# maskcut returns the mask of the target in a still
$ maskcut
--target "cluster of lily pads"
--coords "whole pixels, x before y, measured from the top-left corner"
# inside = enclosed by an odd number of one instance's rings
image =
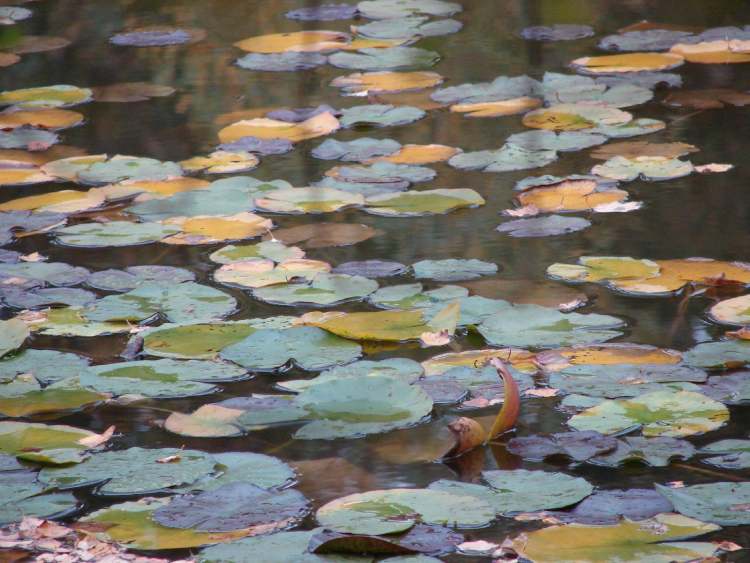
[[[383,233],[365,225],[331,222],[277,229],[268,215],[332,214],[354,208],[383,217],[430,216],[486,204],[481,194],[470,188],[415,189],[438,175],[432,164],[497,173],[545,167],[567,152],[586,150],[599,163],[581,175],[528,177],[516,183],[511,218],[497,229],[514,237],[560,236],[592,225],[577,213],[631,211],[641,207],[619,183],[676,179],[697,172],[724,172],[730,165],[696,165],[680,158],[699,150],[683,142],[611,141],[661,131],[666,123],[622,110],[654,100],[658,87],[680,88],[681,77],[671,71],[686,63],[750,63],[750,29],[684,30],[641,23],[600,40],[600,49],[628,52],[572,60],[573,74],[547,72],[541,79],[500,76],[489,82],[443,86],[445,78],[430,69],[441,55],[412,45],[424,38],[459,32],[462,5],[441,0],[369,0],[294,9],[285,15],[295,21],[354,21],[349,30],[298,31],[247,38],[234,44],[246,53],[235,64],[250,71],[310,71],[324,64],[357,72],[332,80],[342,95],[378,102],[337,109],[327,105],[273,110],[223,126],[215,152],[173,163],[137,156],[88,155],[59,143],[62,130],[83,124],[84,116],[68,108],[87,102],[141,101],[174,93],[171,87],[132,82],[91,88],[57,85],[0,92],[0,186],[65,183],[65,188],[0,203],[0,247],[42,233],[71,250],[152,244],[207,245],[213,285],[197,281],[194,272],[169,265],[141,265],[97,271],[0,249],[0,306],[9,313],[0,323],[0,478],[7,494],[0,505],[0,525],[12,525],[28,515],[52,519],[78,518],[78,530],[138,551],[201,548],[196,561],[292,561],[368,561],[432,561],[449,552],[500,558],[512,553],[536,561],[662,560],[687,561],[714,556],[728,546],[689,540],[730,526],[749,525],[750,485],[735,479],[697,484],[662,483],[651,489],[600,489],[565,472],[518,469],[484,470],[471,482],[441,479],[423,487],[368,490],[332,500],[317,508],[294,486],[307,475],[274,456],[245,452],[210,453],[194,449],[126,447],[111,427],[98,432],[52,422],[71,413],[89,414],[110,404],[126,408],[229,392],[230,397],[195,408],[162,408],[164,435],[201,439],[239,437],[271,430],[304,441],[373,439],[373,455],[391,464],[442,461],[458,451],[443,422],[506,404],[508,390],[488,360],[505,361],[526,407],[556,409],[568,428],[564,432],[519,434],[498,445],[518,459],[609,467],[690,463],[707,472],[750,469],[750,439],[727,438],[696,446],[688,439],[725,427],[733,406],[750,403],[750,371],[723,372],[750,366],[750,294],[717,300],[705,314],[709,322],[738,329],[682,352],[636,344],[610,343],[628,330],[624,318],[574,310],[587,304],[585,298],[551,304],[484,297],[478,283],[501,283],[498,264],[476,259],[421,260],[409,265],[380,260],[335,264],[307,257],[306,250],[357,243]],[[246,172],[269,158],[339,130],[403,126],[442,109],[476,119],[518,115],[530,130],[512,135],[497,149],[475,151],[435,144],[403,144],[388,138],[327,139],[310,148],[312,158],[339,162],[307,187],[237,175],[210,182],[197,176]],[[652,298],[733,288],[741,293],[750,283],[750,264],[699,258],[663,260],[581,255],[576,264],[550,264],[547,273],[554,282],[598,283],[622,294]],[[157,48],[193,44],[207,38],[203,29],[154,26],[124,30],[109,39],[114,48]],[[118,361],[102,362],[78,354],[35,346],[37,336],[93,338],[109,335],[130,336]],[[672,91],[662,100],[667,107],[707,109],[749,104],[750,95],[730,90]],[[464,531],[484,527],[499,519],[548,523],[500,544],[465,541]],[[372,351],[445,345],[465,335],[480,349],[437,354],[421,362],[402,357],[368,359]],[[558,25],[522,29],[518,35],[529,41],[575,40],[595,35],[588,26]],[[269,306],[295,307],[289,315],[236,319],[238,290]],[[0,66],[17,63],[19,54],[66,46],[55,38],[28,37],[0,57]],[[236,396],[232,384],[255,377],[273,381],[273,392]],[[31,17],[26,8],[0,8],[0,25]],[[419,431],[421,439],[394,454],[391,438]],[[82,492],[111,505],[85,514]],[[400,94],[416,92],[414,106],[400,103]]]

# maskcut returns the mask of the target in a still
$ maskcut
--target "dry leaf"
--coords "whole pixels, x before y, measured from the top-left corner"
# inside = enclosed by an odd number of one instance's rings
[[[713,163],[709,164],[694,166],[695,171],[702,174],[711,173],[721,173],[726,172],[735,167],[731,164]]]
[[[105,443],[110,440],[113,435],[116,427],[112,425],[105,430],[102,434],[96,434],[88,437],[82,438],[78,440],[78,444],[86,446],[89,448],[95,448]]]
[[[163,458],[157,459],[156,462],[157,463],[163,464],[176,463],[181,461],[181,456],[179,455],[170,455],[172,456],[167,456]]]
[[[493,358],[488,361],[496,369],[504,384],[504,396],[503,405],[496,418],[487,436],[486,441],[492,440],[498,435],[511,429],[514,427],[520,412],[520,393],[517,385],[506,365],[503,361],[498,358]]]
[[[486,434],[484,429],[480,423],[473,419],[465,417],[460,417],[447,425],[453,436],[455,441],[453,446],[443,455],[441,459],[455,458],[483,444],[485,439]]]
[[[536,205],[530,204],[518,208],[512,209],[506,209],[502,211],[503,215],[514,217],[528,217],[537,215],[540,213],[540,209]]]

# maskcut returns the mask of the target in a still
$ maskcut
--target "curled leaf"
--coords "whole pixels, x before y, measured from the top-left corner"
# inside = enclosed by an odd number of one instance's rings
[[[504,362],[498,358],[493,358],[488,362],[497,369],[499,375],[503,381],[504,387],[504,398],[503,405],[494,422],[486,438],[486,441],[492,440],[500,434],[514,427],[520,412],[520,396],[519,389],[509,370]]]

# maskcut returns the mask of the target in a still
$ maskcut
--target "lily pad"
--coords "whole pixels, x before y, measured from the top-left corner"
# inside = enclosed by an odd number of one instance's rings
[[[302,282],[308,280],[312,280],[318,276],[330,272],[331,267],[328,263],[315,260],[301,259],[289,259],[276,264],[272,260],[255,259],[225,264],[214,273],[214,279],[218,282],[233,286],[255,289],[268,286]]]
[[[3,330],[0,330],[0,358],[22,346],[30,334],[30,331],[26,324],[21,321],[14,319],[0,321],[0,326]]]
[[[263,35],[249,38],[237,42],[233,45],[247,52],[258,53],[309,52],[326,52],[338,50],[351,41],[351,35],[342,32],[322,30],[316,30],[308,31],[301,31]]]
[[[521,32],[521,37],[528,40],[543,41],[567,41],[580,39],[593,36],[595,31],[589,26],[574,24],[555,24],[550,26],[535,26],[524,28]]]
[[[382,232],[366,225],[351,223],[331,223],[322,222],[275,230],[272,236],[266,235],[263,240],[275,239],[287,244],[299,244],[303,248],[310,249],[353,245],[382,234]]]
[[[721,301],[710,308],[708,315],[711,320],[720,324],[734,326],[741,326],[750,325],[750,296],[741,296]]]
[[[255,206],[261,210],[279,213],[298,214],[310,214],[332,212],[340,210],[347,207],[364,205],[364,199],[362,195],[329,188],[317,187],[315,188],[296,188],[276,190],[270,193],[266,197],[254,199]]]
[[[0,363],[0,382],[6,382],[12,380],[18,375],[29,374],[42,384],[46,385],[77,376],[90,364],[88,358],[71,353],[49,350],[27,349],[8,358],[4,358]]]
[[[286,12],[285,17],[293,20],[308,21],[324,21],[345,20],[354,18],[358,13],[357,7],[349,4],[342,3],[338,4],[325,4],[318,6],[305,7]]]
[[[207,174],[220,174],[242,172],[250,170],[258,166],[260,160],[253,154],[248,152],[232,151],[225,151],[217,150],[206,156],[199,156],[179,162],[184,171],[193,173],[200,172]]]
[[[210,260],[219,264],[229,264],[246,261],[252,261],[258,259],[267,259],[279,263],[288,260],[294,260],[303,259],[305,255],[304,251],[294,246],[286,246],[282,242],[270,240],[254,244],[242,245],[227,245],[212,253],[209,257]]]
[[[571,67],[578,72],[586,74],[614,74],[647,71],[660,71],[669,70],[680,66],[684,63],[685,58],[673,50],[669,53],[660,53],[638,52],[626,54],[586,57],[578,58],[571,62]]]
[[[412,265],[414,276],[418,279],[430,279],[435,281],[446,282],[477,279],[483,276],[496,274],[499,267],[495,264],[475,259],[449,259],[445,260],[422,260]]]
[[[124,221],[113,221],[106,223],[83,223],[61,228],[55,231],[56,240],[63,245],[81,247],[108,247],[127,246],[154,243],[179,232],[181,230],[174,226],[155,223],[135,223]]]
[[[310,70],[325,64],[328,62],[328,58],[320,53],[302,52],[284,52],[280,53],[249,53],[236,60],[236,64],[240,67],[249,70],[282,72],[287,71],[291,72],[295,71]],[[227,149],[226,145],[222,145],[226,151]]]
[[[254,332],[257,326],[262,326],[262,323],[252,323],[247,321],[231,322],[167,324],[149,329],[143,333],[143,346],[144,352],[152,356],[183,359],[212,359],[216,357],[221,349],[242,340]]]
[[[52,414],[73,412],[100,403],[109,398],[109,395],[93,392],[82,388],[76,385],[69,385],[64,381],[42,389],[36,380],[26,375],[16,377],[14,381],[0,385],[0,414],[6,417],[16,418],[27,417],[39,414]]]
[[[581,150],[602,144],[608,140],[606,136],[584,132],[574,131],[562,131],[558,133],[548,130],[541,129],[514,134],[509,137],[506,142],[513,145],[520,147],[528,151],[544,151],[548,150],[561,151],[576,151]]]
[[[226,532],[251,529],[251,533],[260,533],[287,528],[299,522],[309,511],[307,499],[296,490],[271,491],[246,483],[235,482],[227,484],[215,489],[190,495],[177,496],[167,505],[155,510],[152,517],[155,522],[165,527],[195,530],[202,532]]]
[[[433,180],[437,173],[428,167],[394,163],[383,161],[379,161],[367,166],[350,165],[334,167],[326,172],[326,179],[315,184],[322,187],[330,187],[362,194],[366,196],[403,190],[413,183],[423,182]]]
[[[513,144],[507,144],[496,150],[486,150],[460,153],[450,158],[448,164],[453,167],[462,170],[481,170],[485,172],[501,172],[532,169],[545,166],[557,160],[557,152],[553,150],[529,150]]]
[[[211,287],[191,282],[185,282],[167,287],[157,283],[144,283],[135,289],[123,294],[106,296],[83,310],[84,317],[89,320],[101,322],[124,321],[141,321],[160,313],[169,322],[204,322],[220,319],[234,312],[237,306],[236,300],[229,295]]]
[[[365,260],[359,261],[347,262],[340,264],[333,269],[333,273],[372,278],[394,277],[403,274],[407,271],[407,266],[398,262],[386,260]]]
[[[368,300],[377,307],[387,309],[427,309],[434,305],[443,306],[454,300],[460,300],[468,296],[468,290],[464,287],[449,285],[425,291],[423,285],[419,283],[403,284],[383,287],[371,294]]]
[[[117,396],[133,393],[151,398],[176,398],[206,394],[216,391],[215,383],[235,381],[247,377],[246,370],[231,364],[216,362],[193,360],[182,362],[169,359],[163,359],[99,365],[88,368],[80,374],[80,384],[84,387],[100,392],[109,393]]]
[[[294,123],[266,118],[258,118],[247,120],[243,120],[230,124],[219,131],[219,140],[223,143],[230,143],[249,136],[265,139],[283,139],[294,143],[327,135],[338,130],[340,126],[338,119],[331,113],[325,112],[298,123]]]
[[[462,11],[462,6],[457,3],[440,0],[364,0],[357,3],[357,8],[361,16],[371,19],[385,19],[403,17],[414,15],[428,15],[432,16],[445,17],[453,15]]]
[[[441,189],[417,191],[410,191],[394,194],[387,194],[377,195],[366,198],[364,211],[372,214],[393,217],[412,217],[428,215],[444,214],[458,209],[483,205],[485,201],[474,189],[461,188],[457,189]]]
[[[545,217],[533,218],[526,218],[518,219],[506,222],[500,225],[496,229],[498,232],[505,233],[512,237],[518,238],[527,237],[537,237],[554,236],[566,234],[583,230],[591,226],[591,222],[586,219],[577,217],[567,217],[559,215],[550,215]]]
[[[220,473],[216,476],[212,475],[182,488],[188,491],[202,490],[200,491],[214,490],[224,485],[237,482],[246,484],[250,484],[263,489],[283,489],[295,482],[297,475],[291,467],[277,458],[262,454],[247,452],[223,452],[225,453],[212,454],[217,463],[216,470]]]
[[[719,527],[673,514],[660,514],[650,519],[641,521],[624,520],[614,525],[606,526],[575,524],[548,527],[524,534],[513,540],[512,549],[523,556],[539,563],[571,563],[583,561],[602,561],[613,558],[621,563],[636,563],[642,561],[658,561],[685,562],[710,557],[717,551],[716,545],[708,542],[672,542],[668,540],[681,540],[716,531]]]
[[[561,178],[553,176],[529,177],[516,184],[515,189],[520,192],[516,197],[518,204],[523,207],[535,208],[541,213],[556,212],[571,212],[591,210],[595,211],[605,206],[625,202],[629,195],[626,191],[618,189],[616,181],[590,176],[570,176]],[[513,215],[508,210],[506,214]]]
[[[632,114],[610,106],[581,103],[566,103],[553,105],[547,108],[534,110],[525,114],[522,121],[525,126],[536,129],[544,129],[554,131],[566,131],[570,132],[586,130],[590,133],[600,133],[593,128],[604,126],[608,127],[624,125],[632,121]]]
[[[424,313],[418,310],[407,311],[395,310],[391,311],[353,313],[333,312],[328,313],[314,312],[303,315],[300,319],[304,324],[321,328],[333,334],[354,340],[369,340],[395,342],[419,339],[424,332],[435,332],[435,327],[430,326],[429,321]]]
[[[93,93],[90,89],[67,85],[54,85],[41,87],[0,92],[0,105],[11,105],[22,108],[68,107],[73,106],[91,101]]]
[[[332,380],[347,378],[364,378],[370,376],[386,375],[390,377],[399,378],[409,383],[415,383],[423,373],[421,365],[414,361],[404,358],[390,358],[385,360],[377,361],[362,360],[346,365],[334,367],[322,373],[317,378],[300,380],[289,380],[279,383],[275,386],[284,391],[297,393],[305,390],[311,386]]]
[[[626,518],[631,521],[641,521],[673,510],[671,503],[653,489],[635,489],[621,490],[614,489],[598,491],[582,501],[571,512],[553,512],[547,514],[564,523],[575,523],[591,525],[610,525],[617,524],[621,519]]]
[[[355,106],[342,110],[340,120],[342,127],[348,128],[358,126],[370,126],[383,127],[403,125],[408,124],[421,119],[426,116],[426,112],[421,109],[409,106],[396,106],[384,104],[369,105]]]
[[[180,283],[190,281],[194,281],[195,277],[191,271],[179,267],[156,265],[145,265],[143,266],[133,266],[120,270],[111,269],[98,271],[91,274],[85,282],[89,286],[103,291],[126,292],[134,289],[145,283],[155,282],[160,283]]]
[[[173,177],[183,176],[181,166],[173,162],[164,162],[150,158],[115,155],[107,160],[94,163],[78,171],[77,176],[78,180],[88,184],[99,185],[120,182],[127,180],[147,180],[151,181],[166,180]]]
[[[705,454],[714,454],[714,457],[705,458],[701,462],[725,469],[737,470],[750,468],[750,440],[734,439],[727,439],[712,443],[700,449],[698,453]]]
[[[396,141],[391,139],[374,139],[365,137],[356,139],[352,141],[340,141],[333,139],[328,139],[316,147],[311,154],[316,158],[327,160],[338,160],[358,162],[380,156],[392,155],[400,150],[402,145]]]
[[[619,156],[615,156],[604,163],[593,167],[591,173],[597,175],[615,180],[630,181],[638,179],[649,181],[657,181],[668,180],[687,176],[694,171],[693,165],[689,162],[673,158],[643,156],[630,159]]]
[[[750,483],[744,482],[715,482],[678,488],[672,488],[656,484],[656,490],[670,501],[678,512],[686,516],[699,518],[704,521],[727,526],[747,525],[750,520],[750,516],[745,508],[750,500]]]
[[[525,459],[533,461],[542,461],[548,457],[559,455],[566,456],[576,461],[585,461],[597,455],[610,452],[616,448],[618,443],[615,438],[603,435],[594,431],[577,431],[552,434],[547,436],[527,436],[512,438],[507,445],[508,451]]]
[[[10,131],[0,131],[0,149],[23,149],[31,151],[34,150],[45,150],[60,141],[59,136],[55,133],[48,131],[25,126],[16,128]]]
[[[703,433],[719,428],[729,420],[729,411],[723,404],[698,393],[687,391],[657,391],[630,399],[608,400],[572,417],[567,424],[577,430],[594,430],[607,434],[615,433],[634,426],[641,426],[644,436],[649,437],[659,436],[680,437]]]
[[[52,51],[63,48],[71,44],[71,41],[63,37],[42,35],[24,35],[14,42],[8,51],[18,55]]]
[[[431,484],[428,490],[437,490],[459,495],[465,495],[488,502],[499,516],[517,512],[527,512],[568,506],[576,503],[590,495],[594,489],[585,479],[564,474],[541,471],[520,470],[502,470],[482,471],[482,478],[488,485],[464,483],[458,481],[440,480]]]
[[[154,47],[186,44],[199,42],[205,38],[206,34],[204,30],[196,28],[180,28],[164,26],[147,26],[119,33],[111,37],[109,41],[115,45],[121,46],[144,47]]]
[[[742,371],[728,375],[719,375],[709,377],[706,385],[702,387],[701,392],[706,395],[725,404],[734,405],[746,404],[750,399],[750,372],[746,371]]]
[[[49,425],[45,424],[10,421],[0,421],[0,451],[23,459],[26,454],[35,454],[51,450],[65,449],[82,450],[89,449],[85,442],[98,435],[90,431],[66,425]]]
[[[645,141],[624,141],[626,142],[609,143],[606,145],[595,149],[589,153],[590,157],[597,160],[608,160],[616,156],[621,156],[625,158],[632,159],[642,156],[672,158],[677,158],[691,153],[698,152],[699,149],[693,145],[681,142],[661,143],[652,143]]]
[[[696,452],[695,447],[689,442],[685,440],[663,436],[648,438],[632,436],[618,440],[617,448],[613,452],[598,456],[589,460],[593,464],[611,467],[618,467],[630,462],[641,462],[653,467],[667,467],[673,459],[685,460],[690,459]]]
[[[285,330],[261,329],[254,332],[242,340],[221,349],[220,355],[223,359],[230,360],[252,371],[274,371],[291,362],[304,370],[319,370],[352,362],[361,355],[361,347],[355,343],[350,342],[314,327],[294,327]]]
[[[706,342],[700,343],[686,352],[684,356],[685,363],[692,366],[707,369],[731,369],[741,367],[750,364],[750,343],[740,340],[725,340],[727,341]]]
[[[378,71],[383,70],[415,70],[432,67],[440,60],[440,55],[433,51],[412,47],[402,47],[398,46],[387,48],[367,48],[361,49],[356,52],[338,52],[329,56],[328,62],[335,67],[354,70]]]
[[[476,528],[485,526],[495,519],[495,512],[486,501],[468,496],[428,489],[388,489],[355,494],[334,500],[321,507],[317,512],[316,517],[319,523],[327,528],[344,532],[378,535],[395,533],[410,529],[418,522],[429,524],[444,524],[459,528]]]
[[[60,493],[44,494],[44,488],[36,482],[36,474],[32,472],[13,472],[4,474],[2,479],[5,496],[0,507],[0,524],[5,525],[20,521],[27,517],[34,517],[48,519],[60,518],[75,512],[78,507],[78,501],[74,496],[68,493]]]
[[[461,22],[451,19],[430,20],[427,16],[408,16],[400,18],[388,18],[353,27],[356,34],[360,36],[377,39],[393,39],[418,37],[427,37],[445,35],[458,32],[464,26]]]
[[[674,45],[682,42],[693,37],[692,33],[688,31],[672,29],[646,29],[642,30],[635,30],[608,36],[601,39],[598,45],[601,49],[612,51],[625,51],[629,52],[640,51],[661,51],[668,50]]]
[[[210,455],[196,450],[165,448],[144,449],[137,446],[123,450],[102,452],[93,454],[81,464],[67,467],[44,467],[37,476],[41,483],[61,489],[70,489],[92,485],[100,485],[96,490],[96,495],[107,496],[132,496],[164,491],[174,487],[192,483],[211,473],[217,463]],[[173,462],[166,461],[173,456],[177,456]]]
[[[174,94],[176,90],[172,87],[144,82],[124,82],[93,88],[95,102],[102,102],[127,103],[132,102],[145,101],[155,97],[165,97]]]
[[[279,284],[255,289],[253,295],[257,299],[278,305],[294,306],[299,305],[311,305],[325,307],[334,306],[347,301],[363,299],[378,288],[377,282],[360,276],[350,276],[343,274],[318,273],[312,277],[308,283],[295,283]]]
[[[437,73],[428,71],[396,72],[382,71],[378,72],[356,73],[335,78],[330,85],[341,89],[343,95],[358,96],[365,96],[371,94],[381,94],[421,90],[435,86],[443,82],[443,77]]]

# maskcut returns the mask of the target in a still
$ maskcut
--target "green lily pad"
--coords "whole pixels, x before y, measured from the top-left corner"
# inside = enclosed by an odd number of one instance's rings
[[[76,511],[78,507],[78,500],[71,493],[62,493],[42,494],[46,491],[43,486],[36,481],[36,473],[29,471],[4,472],[1,478],[4,496],[3,500],[0,504],[0,525],[5,525],[16,522],[20,522],[24,517],[36,517],[48,519],[60,518]]]
[[[117,396],[133,393],[151,398],[175,398],[207,394],[218,390],[214,383],[234,381],[248,377],[246,370],[235,365],[219,362],[195,360],[181,361],[169,359],[161,359],[99,365],[91,367],[81,373],[80,378],[81,385],[87,388]]]
[[[288,380],[276,384],[277,388],[287,392],[299,393],[314,385],[333,380],[348,378],[362,378],[383,375],[401,379],[409,383],[414,383],[423,375],[423,368],[418,362],[405,358],[391,358],[379,361],[360,360],[347,365],[339,366],[329,369],[312,379],[298,380]]]
[[[596,314],[562,313],[556,309],[530,304],[510,305],[506,310],[485,318],[477,328],[478,332],[493,346],[543,347],[568,346],[604,342],[623,334],[616,329],[623,326],[624,322],[618,318],[612,316]]]
[[[67,85],[48,86],[0,92],[0,105],[12,105],[22,108],[31,108],[68,107],[91,101],[93,94],[90,89]]]
[[[495,470],[482,472],[482,476],[487,486],[456,481],[442,480],[436,481],[429,486],[429,490],[438,490],[460,495],[465,495],[489,503],[497,514],[507,514],[517,512],[526,512],[565,507],[576,503],[591,494],[595,488],[583,478],[570,476],[562,473],[520,470]]]
[[[360,162],[382,156],[389,156],[399,151],[403,147],[400,143],[392,139],[377,139],[366,137],[355,139],[351,141],[341,141],[334,139],[328,139],[313,149],[311,153],[313,157],[325,160],[340,160],[350,162]]]
[[[361,354],[361,347],[357,344],[327,333],[319,328],[311,327],[294,327],[287,329],[260,329],[241,340],[222,349],[220,355],[224,359],[234,362],[252,371],[274,371],[291,362],[305,370],[320,370],[334,366],[349,363],[357,359]]]
[[[116,155],[107,160],[93,163],[77,172],[77,179],[85,184],[101,185],[121,182],[127,180],[156,181],[165,180],[183,175],[182,168],[175,162],[164,162],[150,158]]]
[[[412,528],[418,520],[422,523],[447,525],[458,528],[477,528],[485,526],[495,519],[495,511],[488,502],[474,497],[436,490],[426,489],[410,489],[399,488],[372,491],[350,495],[327,503],[317,511],[316,518],[322,526],[338,531],[359,534],[379,535],[400,532]]]
[[[746,371],[742,371],[728,375],[717,375],[709,377],[707,383],[702,387],[701,392],[706,395],[725,404],[732,405],[743,405],[750,401],[750,372]]]
[[[370,295],[368,300],[377,307],[387,309],[425,309],[437,304],[442,306],[451,301],[467,297],[469,292],[465,287],[449,285],[425,291],[421,283],[413,283],[382,287]]]
[[[680,437],[703,433],[719,428],[729,420],[729,412],[726,406],[701,394],[688,391],[657,391],[631,399],[609,400],[575,415],[568,421],[568,425],[577,430],[595,430],[605,434],[615,433],[634,426],[641,426],[644,436],[649,437],[659,436]]]
[[[110,269],[94,272],[86,281],[87,285],[103,291],[125,292],[136,288],[145,283],[153,282],[164,283],[179,283],[195,280],[195,275],[187,269],[168,266],[152,265],[127,267],[123,270]]]
[[[227,245],[212,253],[208,258],[212,261],[219,264],[227,264],[249,260],[258,259],[266,259],[271,260],[277,263],[289,260],[303,259],[305,256],[305,252],[296,246],[286,246],[282,242],[270,240],[254,244],[242,245]]]
[[[72,266],[68,264],[55,262],[23,262],[25,263],[7,264],[0,264],[0,280],[7,280],[7,278],[21,278],[41,284],[46,284],[57,287],[64,287],[76,285],[83,283],[89,277],[90,273],[86,268]],[[11,283],[6,281],[4,283]]]
[[[120,544],[130,549],[149,550],[174,549],[184,549],[233,541],[248,535],[249,531],[243,530],[220,533],[212,533],[163,527],[153,520],[153,514],[156,510],[169,504],[169,499],[152,499],[121,503],[94,512],[78,521],[85,527],[88,523],[96,530],[96,534],[100,539]]]
[[[278,489],[287,487],[296,481],[296,472],[288,465],[277,458],[262,454],[247,452],[223,452],[225,453],[212,454],[217,464],[216,469],[218,476],[212,475],[179,489],[187,491],[200,490],[204,491],[213,490],[226,484],[238,482],[247,483],[266,489]]]
[[[69,449],[86,450],[87,446],[79,442],[84,439],[94,437],[94,433],[87,430],[64,425],[48,425],[44,424],[9,421],[0,421],[0,452],[22,457],[27,452],[35,452],[58,449]]]
[[[557,160],[558,156],[556,150],[531,150],[512,144],[505,144],[501,149],[464,152],[451,157],[448,161],[449,165],[460,170],[480,170],[486,172],[502,172],[533,169],[543,167]]]
[[[83,315],[84,309],[77,307],[67,307],[49,309],[45,311],[34,312],[30,319],[30,328],[37,334],[53,336],[91,337],[105,335],[127,333],[132,330],[132,325],[125,322],[118,323],[112,322],[95,322],[87,320]],[[23,314],[19,317],[24,318]]]
[[[618,444],[614,452],[597,456],[589,460],[593,464],[616,467],[628,462],[641,462],[653,467],[667,467],[673,459],[687,460],[695,454],[695,447],[685,440],[663,436],[648,438],[633,436],[618,440]]]
[[[389,48],[369,48],[361,49],[356,52],[337,52],[329,56],[328,62],[335,67],[344,69],[373,71],[386,70],[413,70],[429,68],[435,65],[441,58],[437,52],[413,47],[391,47]]]
[[[60,228],[54,231],[57,242],[63,245],[78,247],[87,247],[91,248],[128,246],[153,243],[180,232],[180,229],[174,226],[157,223],[136,223],[125,221],[112,221],[107,223],[83,223]]]
[[[624,124],[614,125],[600,125],[594,128],[587,130],[591,133],[602,134],[612,138],[625,138],[655,133],[666,128],[666,124],[664,121],[647,118],[638,118]]]
[[[709,342],[700,343],[683,354],[683,360],[688,365],[700,368],[709,369],[729,369],[741,367],[750,364],[750,342],[742,340],[731,339],[723,341]]]
[[[33,377],[23,375],[17,377],[14,381],[0,385],[0,414],[7,417],[18,418],[41,414],[57,413],[74,411],[103,402],[108,399],[109,395],[93,392],[75,385],[71,385],[66,381],[62,381],[42,389]],[[31,384],[21,383],[20,387],[16,384],[24,379],[31,382]]]
[[[4,321],[0,321],[0,358],[22,346],[30,334],[30,331],[27,325],[21,321],[16,319],[12,319]]]
[[[675,158],[642,156],[634,158],[628,158],[621,156],[616,156],[603,163],[593,167],[591,173],[603,177],[623,181],[632,181],[638,179],[649,181],[658,181],[674,179],[690,175],[694,170],[693,165],[689,162],[679,160]]]
[[[746,508],[750,502],[750,482],[715,482],[678,488],[672,488],[656,484],[656,490],[670,501],[678,512],[692,518],[699,518],[703,521],[726,526],[747,525],[750,521],[750,511]]]
[[[156,509],[152,517],[155,522],[168,528],[189,529],[204,532],[227,532],[241,530],[252,530],[252,533],[263,533],[274,529],[283,529],[295,525],[309,512],[308,501],[300,492],[293,490],[271,491],[246,483],[237,482],[226,484],[212,490],[175,497],[168,505]]]
[[[307,283],[290,283],[273,285],[256,289],[253,292],[254,297],[259,300],[278,305],[294,306],[301,305],[314,305],[323,307],[334,306],[347,301],[363,299],[378,289],[378,283],[368,278],[343,274],[318,273]]]
[[[333,334],[352,340],[369,340],[399,342],[419,339],[424,332],[436,332],[435,328],[429,324],[429,320],[424,312],[419,310],[393,310],[390,311],[351,313],[336,312],[326,313],[314,312],[303,315],[302,320],[304,324],[321,328]]]
[[[359,126],[367,126],[384,127],[404,125],[417,121],[425,117],[426,113],[424,110],[410,106],[397,106],[386,104],[373,104],[371,105],[365,105],[355,106],[341,110],[342,115],[339,119],[342,127],[349,128]]]
[[[549,104],[591,102],[599,103],[614,107],[621,108],[637,105],[647,102],[653,98],[653,93],[651,89],[636,84],[626,83],[607,83],[604,79],[575,75],[570,75],[551,72],[547,72],[544,76],[542,88],[545,101]]]
[[[234,312],[237,306],[236,300],[229,295],[214,288],[192,282],[186,282],[169,286],[152,283],[144,284],[129,292],[123,294],[106,296],[83,310],[82,313],[87,320],[101,322],[124,321],[141,321],[160,314],[171,322],[204,322],[220,319]]]
[[[713,457],[703,459],[702,462],[725,469],[730,469],[734,470],[750,468],[750,440],[742,439],[726,439],[706,445],[700,449],[698,453],[705,454],[720,454]]]
[[[275,190],[263,198],[255,199],[255,205],[258,209],[277,213],[300,214],[312,214],[332,212],[351,206],[359,206],[364,203],[364,199],[361,195],[329,188],[313,187],[315,188],[296,188]]]
[[[144,352],[152,356],[181,359],[215,359],[220,351],[230,345],[239,342],[260,328],[275,329],[291,328],[294,317],[279,316],[267,318],[253,319],[246,321],[232,321],[205,323],[166,324],[148,329],[142,333]]]
[[[477,279],[482,276],[492,275],[498,272],[498,267],[496,264],[475,259],[448,259],[444,260],[423,260],[416,263],[412,266],[416,279],[430,279],[436,281],[446,282]]]
[[[214,273],[214,280],[232,286],[255,289],[275,285],[288,285],[292,283],[299,283],[305,281],[311,281],[321,274],[328,274],[331,270],[331,266],[326,262],[304,259],[290,259],[276,264],[273,260],[261,259],[250,259],[239,262],[225,264]]]
[[[445,17],[453,15],[462,11],[462,6],[458,3],[441,0],[364,0],[357,3],[357,9],[363,17],[371,19],[386,19],[404,17],[416,15],[428,15],[441,17]]]
[[[364,211],[376,215],[395,217],[413,217],[440,214],[444,214],[458,209],[483,205],[485,201],[477,192],[471,189],[461,188],[459,189],[441,189],[417,191],[409,191],[393,194],[385,194],[377,195],[366,198]]]
[[[673,514],[661,514],[643,521],[624,520],[617,524],[606,526],[571,524],[549,527],[527,533],[515,539],[511,547],[522,556],[538,563],[568,563],[616,561],[620,563],[638,563],[646,561],[657,563],[697,561],[712,556],[717,550],[717,545],[707,542],[680,542],[670,541],[690,538],[718,530],[717,526]]]
[[[212,473],[217,461],[207,453],[193,450],[166,448],[144,449],[136,446],[125,450],[109,451],[94,454],[82,463],[71,467],[45,467],[40,472],[38,478],[41,483],[64,490],[94,485],[101,485],[96,490],[96,495],[107,496],[122,496],[141,495],[164,491],[174,487],[192,483]]]
[[[429,17],[421,16],[407,16],[409,17],[384,19],[356,27],[356,33],[360,36],[377,39],[398,39],[403,38],[440,36],[458,32],[462,27],[462,23],[452,19],[443,19],[430,21]]]

